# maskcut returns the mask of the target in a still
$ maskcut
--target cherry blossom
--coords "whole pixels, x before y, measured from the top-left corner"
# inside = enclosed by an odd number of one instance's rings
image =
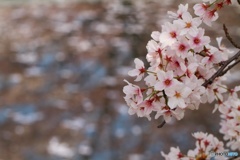
[[[160,38],[160,42],[164,45],[162,46],[170,46],[176,42],[177,40],[178,35],[179,37],[179,31],[180,31],[177,25],[175,24],[174,24],[167,22],[166,24],[162,25],[162,31],[159,37]]]
[[[163,153],[164,152],[161,152],[163,157],[166,159],[164,160],[174,160],[172,159],[178,160],[182,159],[184,156],[180,151],[179,147],[176,148],[172,147],[170,149],[170,153],[168,155]]]
[[[176,55],[182,58],[186,58],[188,54],[186,53],[188,53],[190,48],[188,40],[184,37],[180,37],[182,38],[179,38],[177,42],[173,44],[172,48],[176,51]]]
[[[192,17],[190,13],[188,12],[186,12],[182,14],[182,19],[175,20],[174,23],[176,23],[177,26],[181,26],[179,27],[182,28],[180,32],[181,35],[184,35],[188,33],[189,34],[194,36],[197,35],[198,32],[197,29],[202,22],[199,17],[193,18]]]
[[[137,114],[138,117],[147,117],[150,121],[151,119],[152,118],[148,115],[153,111],[154,106],[153,105],[152,100],[146,100],[142,102],[135,107],[137,108],[130,107],[129,111],[128,112],[130,115]]]
[[[124,81],[128,83],[128,85],[123,88],[123,92],[127,95],[124,98],[127,103],[130,107],[134,107],[135,108],[137,104],[141,103],[143,101],[143,97],[142,92],[139,86],[132,84],[127,81],[126,80]]]
[[[222,37],[218,37],[216,38],[218,45],[218,50],[220,51],[222,58],[223,61],[227,60],[228,56],[228,54],[232,54],[233,52],[234,51],[227,49],[222,43],[221,45]]]
[[[164,119],[168,124],[172,119],[174,117],[178,120],[182,119],[184,116],[184,110],[180,108],[176,108],[175,110],[172,110],[169,106],[162,102],[163,103],[155,102],[155,107],[156,105],[155,109],[157,110],[156,116],[155,114],[155,119],[157,119],[161,116],[163,116]],[[160,99],[164,101],[166,100]]]
[[[187,104],[186,106],[185,100],[187,99],[191,92],[191,89],[190,88],[185,86],[181,84],[175,86],[170,90],[166,90],[166,94],[169,98],[168,103],[169,107],[172,109],[176,108],[178,106],[183,109],[186,108]]]
[[[219,17],[217,12],[215,11],[217,10],[212,10],[208,11],[204,14],[203,14],[202,18],[203,22],[209,26],[211,26],[211,22],[214,21],[216,21],[218,18]]]
[[[228,141],[227,144],[227,146],[231,148],[232,150],[236,150],[236,149],[240,150],[240,125],[239,127],[240,121],[240,101],[237,93],[240,91],[240,86],[237,86],[232,89],[228,89],[229,95],[221,102],[223,103],[217,103],[215,107],[220,111],[222,115],[221,116],[222,120],[220,124],[221,126],[220,133],[224,134],[224,140]]]
[[[221,114],[222,119],[220,132],[224,135],[224,140],[228,141],[227,146],[233,150],[237,149],[240,150],[240,101],[238,95],[240,89],[240,85],[232,89],[228,89],[224,82],[226,80],[227,74],[223,76],[212,79],[211,78],[228,58],[233,52],[229,50],[221,44],[222,38],[217,38],[217,47],[210,45],[211,41],[209,36],[205,35],[205,29],[201,27],[203,25],[202,22],[210,26],[218,17],[217,11],[226,5],[230,4],[231,0],[204,0],[204,3],[197,4],[193,7],[196,18],[188,12],[188,4],[184,5],[180,4],[176,13],[169,11],[170,18],[173,18],[172,22],[163,23],[161,32],[157,31],[152,31],[151,38],[147,44],[147,52],[146,57],[149,67],[145,68],[143,62],[139,59],[135,58],[135,69],[129,71],[129,76],[136,77],[135,81],[139,81],[144,80],[143,88],[125,81],[128,84],[122,89],[126,96],[124,98],[129,107],[129,114],[135,114],[139,117],[146,117],[149,121],[155,114],[155,119],[162,117],[166,123],[170,123],[173,118],[180,120],[184,117],[185,111],[189,109],[195,110],[199,108],[200,104],[216,102],[213,108],[213,112],[218,110]],[[223,143],[210,134],[198,132],[193,134],[193,137],[196,138],[196,148],[188,151],[187,155],[181,153],[179,148],[171,148],[169,154],[162,153],[163,157],[168,160],[177,159],[182,160],[211,159],[209,152],[224,152]],[[217,159],[226,159],[226,157],[217,157]],[[211,80],[211,83],[205,83]]]
[[[175,85],[177,82],[177,80],[173,78],[173,71],[171,71],[165,72],[160,70],[160,71],[157,72],[157,76],[159,81],[156,83],[154,87],[155,87],[155,89],[160,91],[165,89],[166,91],[168,87],[169,89],[170,88],[170,91],[171,89],[170,87],[171,87]]]
[[[152,40],[150,40],[147,45],[146,47],[148,51],[148,53],[146,57],[147,61],[151,63],[150,64],[151,66],[155,66],[159,65],[160,61],[160,56],[162,56],[162,53],[163,49],[162,45],[157,43],[156,41]]]
[[[136,58],[134,61],[136,69],[134,69],[128,72],[128,75],[133,77],[137,76],[137,79],[136,77],[135,81],[139,81],[143,78],[144,74],[146,71],[144,65],[144,64],[140,59]]]
[[[207,11],[207,10],[209,7],[210,6],[204,3],[200,4],[195,4],[193,8],[194,8],[194,11],[195,15],[199,16],[203,16]]]
[[[220,78],[215,79],[214,83],[205,88],[201,85],[217,71],[216,65],[219,65],[222,61],[226,60],[230,51],[220,45],[221,39],[217,38],[218,48],[214,47],[210,44],[210,38],[205,35],[205,30],[200,26],[206,15],[209,11],[214,11],[214,15],[219,8],[214,0],[209,2],[212,4],[211,8],[206,0],[204,4],[194,6],[195,13],[198,17],[193,17],[188,10],[188,5],[179,5],[177,13],[169,12],[170,17],[174,18],[173,22],[167,22],[162,25],[162,31],[153,31],[151,35],[152,39],[147,44],[147,53],[146,58],[149,63],[149,68],[145,68],[143,62],[139,59],[135,58],[135,69],[129,71],[129,76],[136,77],[135,81],[139,81],[144,80],[146,86],[142,89],[136,85],[131,84],[127,81],[128,85],[124,87],[124,92],[126,95],[124,98],[130,108],[131,114],[136,114],[140,117],[147,117],[149,120],[153,112],[156,118],[163,116],[168,123],[174,117],[179,120],[183,118],[184,109],[198,109],[200,103],[212,102],[216,100],[218,102],[223,101],[223,95],[226,91],[222,83],[224,79]],[[162,101],[160,106],[153,105],[159,103],[160,99]],[[214,18],[208,19],[212,22]],[[220,85],[224,88],[219,88]],[[215,110],[219,108],[216,106]]]
[[[218,18],[219,17],[217,11],[224,7],[226,5],[227,5],[231,4],[231,0],[209,0],[211,1],[202,0],[206,3],[195,4],[193,8],[194,8],[194,13],[201,18],[203,22],[209,26],[211,26],[213,21],[216,21]]]
[[[178,8],[178,9],[177,13],[171,12],[173,11],[168,11],[169,17],[172,18],[176,19],[181,18],[182,18],[182,14],[186,12],[187,12],[188,8],[188,4],[185,5],[181,4],[180,4]]]
[[[164,160],[190,160],[203,159],[207,159],[214,158],[220,160],[227,160],[227,157],[223,156],[215,156],[210,154],[211,151],[213,151],[216,153],[222,153],[225,151],[224,147],[223,142],[220,141],[215,137],[211,134],[209,134],[201,132],[195,132],[193,135],[193,136],[196,140],[196,148],[188,151],[187,155],[182,153],[178,147],[175,148],[173,147],[170,148],[170,152],[167,154],[161,152],[162,156],[166,159]]]
[[[190,45],[192,49],[196,52],[199,52],[203,50],[205,45],[209,44],[210,42],[210,38],[208,36],[204,36],[204,32],[205,30],[201,28],[199,28],[197,32],[199,32],[194,36],[188,36],[188,38],[190,41]]]

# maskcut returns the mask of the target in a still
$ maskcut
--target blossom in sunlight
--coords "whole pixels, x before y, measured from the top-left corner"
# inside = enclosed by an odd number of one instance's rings
[[[180,31],[178,26],[169,22],[165,23],[167,24],[162,25],[162,31],[159,37],[160,38],[160,42],[164,45],[162,46],[170,46],[176,42],[177,40],[178,35],[179,37],[179,31]]]

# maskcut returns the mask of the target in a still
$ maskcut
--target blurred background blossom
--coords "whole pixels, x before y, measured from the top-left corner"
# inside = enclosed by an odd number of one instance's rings
[[[151,31],[160,30],[163,23],[169,20],[166,15],[168,10],[176,11],[179,2],[171,0],[162,1],[157,0],[49,0],[0,0],[0,7],[0,124],[0,159],[5,160],[111,160],[150,160],[161,159],[160,151],[168,152],[171,146],[179,146],[184,152],[194,146],[191,133],[198,131],[208,132],[222,139],[222,135],[218,133],[219,127],[219,117],[217,113],[211,115],[214,105],[201,106],[199,111],[188,111],[182,121],[175,121],[161,129],[157,129],[157,125],[161,123],[161,120],[154,120],[150,122],[146,119],[129,116],[127,112],[128,108],[123,99],[122,88],[124,84],[123,79],[133,80],[128,78],[127,73],[133,66],[133,59],[138,56],[144,61],[146,53],[146,45],[150,37]],[[222,10],[220,14],[220,20],[214,24],[212,28],[207,27],[207,34],[211,35],[212,43],[216,44],[215,37],[224,36],[221,25],[225,23],[229,28],[229,32],[236,41],[240,41],[240,22],[237,18],[240,13],[240,7],[236,4]],[[239,67],[233,70],[233,76],[226,82],[231,86],[239,84]],[[191,7],[197,0],[192,1],[188,0],[180,3],[189,3]],[[231,47],[228,41],[224,40],[225,44]]]

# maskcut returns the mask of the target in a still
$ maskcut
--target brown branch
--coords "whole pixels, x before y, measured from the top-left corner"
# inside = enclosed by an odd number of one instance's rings
[[[234,56],[227,60],[222,63],[223,64],[217,72],[211,77],[202,84],[202,86],[207,87],[208,85],[213,83],[213,82],[217,77],[222,76],[226,73],[224,70],[232,61],[237,60],[240,56],[240,50],[239,52],[234,55]],[[232,65],[231,69],[233,67]],[[228,72],[228,67],[227,70]]]
[[[223,24],[223,29],[227,38],[231,43],[234,47],[240,49],[240,46],[234,42],[228,31],[228,30],[225,24]]]
[[[240,60],[235,61],[233,64],[232,64],[227,67],[222,73],[222,74],[219,75],[221,76],[225,74],[232,68],[240,62]]]
[[[164,90],[163,91],[163,97],[164,95],[166,106],[168,103],[168,98]],[[162,128],[166,123],[166,121],[164,119],[163,121],[159,126],[158,124],[157,128]]]
[[[233,61],[238,59],[240,55],[240,50],[239,52],[235,54],[232,58],[228,59],[227,61],[221,62],[221,66],[219,70],[209,79],[204,82],[202,86],[207,87],[207,85],[212,84],[212,83],[215,79],[216,78],[220,76],[223,76],[224,74],[238,63],[240,62],[236,61],[233,65],[230,65],[225,71],[224,69]],[[227,38],[231,43],[233,46],[239,49],[240,49],[240,46],[239,46],[235,43],[231,37],[228,32],[228,30],[225,24],[223,24],[223,29]]]
[[[159,124],[157,128],[162,128],[166,123],[165,119],[160,125]]]

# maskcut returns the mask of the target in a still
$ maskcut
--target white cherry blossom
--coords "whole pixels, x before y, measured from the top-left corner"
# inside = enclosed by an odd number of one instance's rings
[[[180,31],[177,25],[175,24],[174,24],[167,22],[166,24],[162,25],[162,31],[159,37],[160,38],[160,42],[162,43],[164,47],[166,46],[170,46],[176,42],[177,40],[178,35],[179,37],[179,31]]]
[[[202,16],[206,13],[209,6],[209,5],[206,4],[206,3],[203,3],[199,4],[195,4],[193,8],[194,8],[194,13],[198,16]]]
[[[169,97],[168,102],[169,107],[172,109],[176,108],[177,106],[183,109],[187,107],[186,103],[185,102],[185,101],[188,97],[192,91],[189,87],[184,86],[183,84],[178,84],[180,85],[177,85],[172,88],[168,90],[166,90],[166,95]]]
[[[177,84],[177,80],[173,78],[173,71],[171,71],[165,72],[161,70],[157,72],[158,82],[154,85],[156,86],[154,86],[156,90],[161,91],[165,89],[166,90],[171,87]]]
[[[139,81],[143,78],[144,74],[146,71],[144,65],[144,64],[140,59],[136,58],[135,59],[134,61],[135,65],[135,69],[132,70],[128,72],[128,75],[134,77],[136,76],[137,78],[136,77],[135,81]]]
[[[189,41],[190,39],[190,45],[192,49],[196,52],[201,52],[204,48],[204,46],[210,43],[210,37],[206,36],[204,36],[204,34],[205,30],[201,28],[199,28],[196,35],[195,36],[189,35],[191,36],[188,36]]]
[[[182,14],[188,11],[188,4],[185,5],[181,4],[180,4],[178,8],[178,9],[177,13],[171,12],[173,11],[169,11],[166,13],[168,13],[170,18],[179,19],[177,18],[182,18]]]
[[[188,12],[186,12],[182,14],[182,19],[175,20],[174,23],[176,23],[177,26],[180,26],[181,29],[180,34],[182,35],[186,35],[187,33],[193,36],[196,36],[198,32],[198,29],[197,29],[202,22],[200,18],[199,17],[193,18],[192,17],[190,13]]]

